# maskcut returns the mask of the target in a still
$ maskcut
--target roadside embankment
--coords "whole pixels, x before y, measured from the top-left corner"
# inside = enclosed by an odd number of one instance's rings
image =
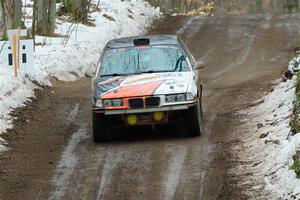
[[[245,133],[240,136],[241,144],[234,149],[234,154],[238,155],[240,165],[231,172],[244,178],[239,184],[247,187],[246,195],[258,198],[277,199],[281,198],[286,199],[295,199],[300,197],[300,152],[300,84],[300,77],[297,73],[291,80],[278,81],[274,82],[274,86],[270,93],[258,101],[253,103],[252,107],[246,109],[241,113],[247,116],[247,120],[241,122],[241,126],[246,127]]]

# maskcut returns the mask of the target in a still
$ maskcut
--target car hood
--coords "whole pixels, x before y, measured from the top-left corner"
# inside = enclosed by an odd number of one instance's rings
[[[107,77],[100,78],[95,80],[95,85],[97,92],[97,98],[118,98],[131,97],[146,96],[167,94],[171,94],[186,93],[189,87],[191,80],[193,80],[193,76],[192,72],[168,72],[166,73],[161,73],[141,74],[129,76]]]

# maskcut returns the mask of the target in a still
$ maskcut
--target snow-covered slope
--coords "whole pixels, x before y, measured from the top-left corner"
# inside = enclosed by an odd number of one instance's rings
[[[41,84],[46,85],[51,85],[49,77],[53,76],[61,80],[68,81],[73,81],[87,74],[91,74],[94,70],[102,49],[107,41],[117,37],[121,37],[144,34],[146,32],[146,28],[150,26],[152,21],[160,16],[160,10],[152,7],[147,3],[141,0],[122,1],[120,0],[100,0],[100,11],[91,13],[90,16],[94,21],[95,27],[87,26],[80,24],[72,24],[61,20],[57,20],[55,33],[65,36],[70,36],[69,38],[63,37],[36,37],[36,43],[41,43],[36,48],[34,56],[35,61],[33,66],[24,70],[25,72],[18,78],[14,78],[12,69],[5,69],[0,67],[0,134],[13,127],[12,122],[13,118],[9,114],[13,109],[24,105],[28,98],[34,96],[33,90],[38,87],[31,82],[36,81]],[[2,145],[4,141],[0,139],[0,151],[6,148]],[[30,14],[30,8],[25,12]],[[27,20],[26,25],[31,24]]]
[[[300,199],[300,179],[297,179],[295,171],[291,169],[293,162],[293,156],[300,147],[300,133],[293,136],[290,132],[291,128],[289,124],[295,99],[295,78],[286,82],[282,82],[274,88],[274,91],[270,93],[261,100],[260,104],[245,111],[241,114],[247,115],[248,120],[242,122],[245,131],[245,126],[247,127],[245,132],[240,139],[242,144],[235,147],[234,152],[239,158],[240,164],[234,169],[232,173],[245,179],[241,184],[250,189],[247,193],[251,199],[295,199]]]

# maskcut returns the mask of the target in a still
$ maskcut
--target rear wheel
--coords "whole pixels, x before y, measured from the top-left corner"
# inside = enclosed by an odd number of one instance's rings
[[[188,136],[192,137],[196,137],[201,135],[203,133],[202,116],[202,108],[200,99],[198,99],[197,104],[186,111],[185,122],[186,127]]]
[[[103,142],[109,141],[108,140],[108,132],[107,121],[106,117],[102,114],[98,114],[94,112],[93,111],[92,118],[93,124],[92,122],[93,128],[93,138],[94,142],[98,143]]]

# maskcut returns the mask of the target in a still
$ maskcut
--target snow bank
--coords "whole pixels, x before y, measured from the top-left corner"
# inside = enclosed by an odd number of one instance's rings
[[[15,108],[22,106],[29,98],[34,96],[33,90],[39,87],[31,82],[36,80],[39,84],[46,85],[51,85],[49,78],[52,76],[64,81],[73,81],[86,75],[84,74],[91,74],[95,69],[98,59],[105,44],[109,40],[118,37],[123,37],[144,34],[152,21],[160,15],[159,9],[155,9],[145,2],[141,0],[122,1],[120,0],[101,0],[99,6],[102,11],[90,13],[90,17],[94,20],[95,27],[91,27],[80,24],[73,24],[60,20],[56,21],[56,33],[65,36],[69,34],[70,38],[62,37],[51,38],[47,37],[36,37],[36,43],[41,43],[36,48],[34,56],[34,64],[31,68],[25,69],[23,74],[18,78],[14,78],[12,69],[5,69],[0,67],[0,134],[13,127],[12,123],[13,119],[9,114]],[[0,139],[0,151],[4,149],[4,141]],[[28,7],[26,13],[32,13]],[[30,24],[30,20],[26,20],[25,24]]]
[[[296,174],[291,168],[293,161],[292,157],[300,146],[300,134],[292,136],[290,132],[291,128],[289,124],[295,98],[295,83],[296,79],[286,81],[282,82],[273,89],[275,90],[262,99],[263,103],[242,113],[248,115],[246,125],[248,129],[241,139],[243,144],[235,148],[234,151],[239,157],[241,165],[234,169],[234,173],[245,179],[241,184],[246,185],[252,183],[247,194],[255,199],[291,199],[300,197],[300,180],[296,178]],[[256,192],[258,189],[260,194],[260,197]]]
[[[296,57],[291,60],[288,66],[288,70],[292,72],[292,73],[299,72],[300,70],[300,55]]]

